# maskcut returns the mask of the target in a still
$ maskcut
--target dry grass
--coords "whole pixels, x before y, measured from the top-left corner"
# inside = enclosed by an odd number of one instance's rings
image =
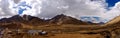
[[[16,35],[11,38],[102,38],[104,37],[99,34],[75,34],[77,33],[73,34],[61,33],[63,34],[59,34],[51,35],[50,34],[45,36],[35,35],[26,35],[28,34],[20,35]]]
[[[21,26],[22,28],[19,28],[24,30],[29,30],[32,29],[32,30],[43,30],[46,31],[50,33],[50,35],[47,35],[47,36],[40,36],[40,35],[29,35],[29,34],[15,35],[12,38],[18,38],[19,37],[19,38],[103,38],[107,36],[101,35],[100,33],[102,33],[102,31],[107,31],[111,33],[113,32],[113,34],[115,34],[115,36],[113,35],[115,37],[119,36],[120,34],[117,34],[120,33],[119,31],[120,30],[120,26],[119,25],[107,25],[107,26],[98,26],[98,25],[71,25],[69,24],[69,25],[66,24],[66,25],[42,25],[42,26],[34,26],[34,25],[21,24],[22,26]],[[55,34],[54,33],[51,33],[51,31],[57,31],[58,33]],[[8,26],[11,26],[11,25],[8,25]],[[116,30],[116,27],[118,30]],[[90,33],[89,35],[88,33]],[[99,32],[101,32],[99,33]],[[92,33],[94,33],[92,34]],[[14,24],[13,25],[14,25]],[[113,31],[114,31],[114,32]],[[95,33],[95,34],[94,34]],[[52,34],[53,34],[53,35]]]
[[[56,34],[56,35],[49,38],[103,38],[101,35],[97,34],[93,35],[83,34]]]

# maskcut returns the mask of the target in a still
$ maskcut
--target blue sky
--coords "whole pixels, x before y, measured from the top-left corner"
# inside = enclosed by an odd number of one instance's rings
[[[120,1],[120,0],[106,0],[107,4],[108,2],[108,7],[113,7],[115,4],[116,3]]]
[[[18,14],[22,14],[25,10],[28,10],[26,9],[29,8],[31,9],[32,8],[29,4],[28,6],[25,1],[23,3],[22,1],[19,5],[18,3],[18,6],[17,6],[19,10],[18,9]],[[28,7],[26,8],[22,8],[22,7],[26,7]],[[22,6],[21,8],[20,6],[21,6]]]

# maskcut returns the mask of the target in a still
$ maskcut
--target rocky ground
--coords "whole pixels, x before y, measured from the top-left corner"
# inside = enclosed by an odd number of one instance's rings
[[[6,28],[1,28],[1,33],[0,37],[3,38],[19,38],[17,37],[22,38],[120,38],[120,26],[118,25],[111,25],[101,26],[91,25],[93,26],[89,25],[49,25],[51,26],[48,25],[44,26],[46,25],[42,26],[31,26],[27,27],[26,25],[26,29],[24,25],[24,28],[17,28],[13,29],[15,28],[12,28],[8,27],[10,28],[4,27]],[[39,34],[42,33],[41,30],[46,32],[48,34]],[[31,27],[33,28],[30,28]]]
[[[18,15],[17,15],[15,16],[14,16],[10,18],[4,18],[0,20],[0,38],[120,38],[120,16],[119,16],[116,18],[112,20],[107,23],[102,25],[100,24],[101,25],[94,23],[89,23],[78,20],[68,16],[63,15],[59,15],[51,19],[47,20],[40,19],[36,17],[30,16],[24,16],[22,17]]]

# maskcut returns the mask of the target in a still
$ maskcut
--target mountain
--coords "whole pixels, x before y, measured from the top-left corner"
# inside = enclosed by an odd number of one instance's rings
[[[89,24],[87,23],[82,21],[71,17],[69,16],[67,16],[63,14],[60,15],[58,15],[49,20],[49,23],[54,24],[75,24],[79,25],[77,24],[84,25]]]
[[[42,25],[47,23],[46,20],[38,18],[39,17],[36,17],[28,15],[24,15],[23,18],[26,22],[27,20],[27,23],[38,25]]]
[[[9,18],[4,18],[0,20],[1,24],[2,23],[6,22],[4,23],[10,23],[15,21],[18,22],[23,21],[22,17],[18,15],[16,15]]]
[[[16,15],[9,18],[4,18],[0,20],[0,23],[20,23],[30,25],[46,25],[53,24],[58,25],[65,24],[69,24],[80,25],[84,25],[93,24],[95,23],[90,23],[84,22],[80,20],[73,18],[69,16],[67,16],[63,14],[59,15],[58,15],[52,18],[47,20],[41,19],[40,18],[28,15],[22,15],[24,16]]]
[[[33,25],[42,24],[40,25],[45,24],[45,20],[41,19],[40,18],[28,15],[22,15],[24,16],[16,15],[14,16],[13,16],[9,18],[4,18],[0,20],[0,23],[18,23],[31,24]]]
[[[104,22],[103,23],[107,22],[107,20],[101,17],[95,16],[81,16],[80,19],[85,22],[98,23]]]
[[[120,23],[120,16],[118,16],[116,17],[105,24],[106,25],[119,25]]]

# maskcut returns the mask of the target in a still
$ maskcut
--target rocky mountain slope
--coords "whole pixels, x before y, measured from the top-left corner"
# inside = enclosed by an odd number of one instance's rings
[[[61,25],[59,24],[69,24],[82,25],[87,25],[89,23],[85,22],[84,22],[80,20],[73,18],[69,16],[67,16],[63,14],[59,15],[58,15],[54,17],[51,19],[49,19],[49,23]]]
[[[90,23],[84,22],[80,20],[73,18],[72,17],[61,14],[62,15],[57,15],[54,17],[50,19],[44,20],[45,19],[40,19],[40,18],[28,15],[24,15],[22,16],[16,15],[9,18],[6,18],[0,19],[0,23],[19,23],[29,24],[33,25],[31,24],[35,25],[39,25],[52,24],[60,25],[63,24],[69,24],[82,25],[94,24],[95,23]]]
[[[106,25],[111,25],[116,24],[120,24],[120,16],[117,16],[117,17],[106,23]]]
[[[46,20],[31,16],[27,15],[22,16],[16,15],[10,18],[4,18],[0,20],[0,22],[2,25],[0,27],[2,28],[6,27],[4,28],[12,28],[12,30],[15,29],[29,30],[33,29],[31,30],[37,30],[35,29],[39,30],[43,30],[48,31],[48,34],[54,34],[55,33],[54,37],[60,37],[60,36],[66,38],[64,37],[68,37],[72,36],[71,38],[74,37],[79,37],[77,38],[81,37],[84,38],[88,38],[88,36],[92,38],[120,38],[120,16],[119,16],[105,24],[100,26],[96,25],[89,24],[89,23],[78,20],[69,16],[68,16],[61,14],[62,15],[58,15],[56,16],[51,19]],[[54,38],[52,37],[54,36],[48,35],[48,36],[44,38],[47,38],[51,37]],[[55,24],[59,26],[54,26],[49,24]],[[22,33],[27,37],[26,35],[30,35],[26,33],[24,33],[26,34]],[[74,36],[73,37],[73,33],[74,35],[78,35],[79,36]],[[39,38],[44,36],[38,36],[38,38]],[[43,26],[45,25],[51,25],[49,26]],[[63,35],[69,35],[67,36],[61,36]],[[85,37],[81,35],[83,35],[87,36]],[[32,38],[34,38],[37,36],[35,35],[36,36]],[[33,25],[31,26],[28,25]],[[89,26],[86,26],[87,25]]]

